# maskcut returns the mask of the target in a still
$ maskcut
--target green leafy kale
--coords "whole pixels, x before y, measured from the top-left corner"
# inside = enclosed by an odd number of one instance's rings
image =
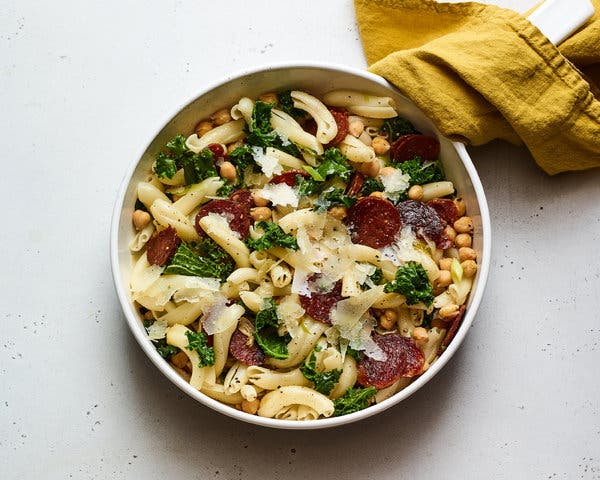
[[[245,241],[248,247],[253,250],[266,250],[276,245],[294,250],[299,248],[295,237],[291,234],[287,234],[282,230],[280,226],[273,222],[269,222],[261,221],[256,224],[256,228],[264,230],[264,234],[256,240],[249,238]]]
[[[309,178],[302,178],[299,185],[299,192],[301,196],[309,196],[320,193],[326,186],[326,181],[335,178],[339,178],[344,181],[348,180],[354,171],[348,163],[346,156],[342,154],[338,148],[334,147],[325,151],[318,159],[320,163],[318,167],[304,166],[304,170],[308,172],[310,176]]]
[[[314,210],[319,211],[324,211],[334,206],[342,206],[349,208],[357,202],[357,198],[344,194],[344,189],[331,187],[322,192],[314,204]]]
[[[433,288],[428,278],[427,273],[421,264],[413,261],[411,261],[398,269],[396,273],[395,280],[386,284],[384,288],[384,292],[389,293],[398,293],[405,296],[407,305],[412,305],[422,301],[427,306],[431,305],[434,299],[433,292]]]
[[[263,148],[272,147],[276,148],[296,157],[300,155],[298,147],[289,141],[285,141],[279,136],[277,132],[272,129],[270,121],[272,108],[275,104],[268,104],[257,100],[254,105],[252,116],[252,120],[246,140],[249,145],[258,146]]]
[[[188,345],[185,349],[192,351],[196,351],[199,355],[200,360],[198,366],[203,367],[213,365],[215,362],[215,355],[214,348],[207,345],[207,336],[202,332],[198,332],[186,331],[186,336],[188,340]]]
[[[404,174],[408,174],[410,178],[409,182],[411,186],[417,184],[421,185],[427,183],[436,182],[445,180],[445,176],[439,161],[426,164],[422,164],[420,157],[415,157],[412,159],[405,162],[394,164],[395,167],[400,169]]]
[[[176,161],[172,158],[161,152],[157,155],[154,170],[159,178],[173,178],[177,171],[177,165]]]
[[[387,133],[389,143],[391,143],[401,136],[404,135],[419,133],[409,121],[401,117],[395,117],[390,119],[385,120],[383,124],[380,129],[380,133]]]
[[[425,311],[424,313],[422,322],[420,326],[427,329],[431,328],[431,324],[434,317],[434,312],[428,313]]]
[[[306,116],[306,112],[300,109],[294,107],[294,102],[291,96],[291,90],[286,90],[288,91],[278,92],[277,97],[281,110],[290,115],[296,119],[302,118]]]
[[[218,176],[214,162],[214,154],[210,149],[205,148],[196,155],[192,155],[184,157],[182,164],[184,171],[185,184],[189,185],[197,183],[207,178]]]
[[[182,242],[175,253],[169,265],[164,270],[163,274],[176,274],[201,277],[218,278],[224,281],[231,274],[235,267],[234,263],[228,255],[215,243],[210,239],[206,239],[194,244],[188,244]]]
[[[302,365],[300,369],[305,378],[312,382],[316,391],[325,395],[329,395],[339,380],[342,370],[336,369],[319,373],[316,369],[316,358],[314,350],[306,363]]]
[[[361,285],[361,288],[365,289],[367,288],[371,288],[370,285],[379,285],[383,278],[383,274],[382,269],[378,268],[376,268],[373,274],[368,277],[368,281]]]
[[[256,315],[254,324],[255,326],[254,336],[257,343],[261,347],[265,354],[273,358],[280,359],[286,359],[289,355],[287,345],[291,340],[290,335],[279,336],[277,330],[279,321],[277,315],[275,301],[271,298],[266,301],[267,306],[259,311]]]
[[[360,191],[361,196],[368,196],[375,191],[382,192],[384,191],[384,185],[380,180],[376,178],[369,177],[364,179],[363,184]]]
[[[348,346],[345,354],[353,358],[358,362],[361,358],[361,352],[358,350],[356,350]]]
[[[167,344],[165,338],[162,339],[154,340],[152,342],[160,356],[168,360],[172,356],[178,353],[180,349],[174,346]]]
[[[365,388],[359,388],[355,389],[351,387],[347,390],[346,394],[338,399],[334,400],[334,416],[340,416],[345,415],[359,411],[368,407],[371,399],[377,392],[377,391],[373,386]]]

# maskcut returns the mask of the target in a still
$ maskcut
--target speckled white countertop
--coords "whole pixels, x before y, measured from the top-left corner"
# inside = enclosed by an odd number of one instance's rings
[[[351,0],[277,2],[265,1],[195,2],[187,0],[104,2],[5,0],[0,15],[2,182],[0,193],[4,209],[0,238],[3,254],[1,301],[2,339],[0,349],[0,478],[5,479],[287,479],[479,479],[600,479],[600,299],[600,170],[549,178],[536,167],[526,150],[501,143],[470,149],[488,196],[493,224],[493,261],[487,291],[469,337],[443,372],[410,399],[372,419],[327,431],[278,431],[240,423],[213,412],[181,394],[148,361],[127,328],[112,286],[108,254],[109,223],[115,195],[126,169],[162,122],[201,88],[231,72],[272,61],[319,60],[365,67]],[[496,3],[523,11],[536,0],[503,0]]]

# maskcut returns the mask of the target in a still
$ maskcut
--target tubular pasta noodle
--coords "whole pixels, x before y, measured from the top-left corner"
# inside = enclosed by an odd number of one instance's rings
[[[241,391],[242,387],[248,383],[249,377],[248,370],[248,366],[240,362],[236,362],[229,370],[224,380],[223,384],[224,388],[224,392],[228,394],[233,394]]]
[[[328,417],[332,415],[334,411],[334,406],[332,401],[327,397],[310,388],[302,386],[285,386],[273,391],[268,392],[262,399],[257,413],[260,416],[270,418],[277,418],[290,407],[297,405],[307,407],[314,412],[314,418],[321,416]],[[303,413],[303,418],[313,417],[309,410]]]
[[[244,291],[245,292],[240,292],[239,296],[244,304],[252,311],[257,314],[261,309],[264,301],[263,297],[254,292]]]
[[[200,219],[199,223],[202,229],[220,246],[234,259],[238,267],[250,267],[249,257],[250,253],[248,248],[242,241],[238,239],[229,227],[226,222],[221,222],[210,214]]]
[[[316,365],[317,371],[330,371],[336,369],[341,369],[343,365],[343,362],[341,354],[336,348],[332,347],[328,347],[319,351],[315,353]]]
[[[279,264],[274,266],[269,272],[274,288],[282,288],[290,284],[292,280],[292,275],[291,271],[287,266]]]
[[[466,298],[471,289],[473,280],[474,279],[463,276],[462,280],[457,284],[451,284],[446,291],[435,297],[433,304],[435,308],[441,308],[450,304],[462,305],[466,300]]]
[[[294,107],[306,111],[315,121],[317,125],[317,130],[316,137],[321,144],[326,144],[335,138],[338,132],[337,124],[333,116],[326,106],[319,100],[315,97],[307,93],[300,91],[291,91],[291,97],[294,101]]]
[[[248,97],[241,98],[237,104],[232,107],[230,112],[231,116],[234,120],[243,119],[247,125],[252,125],[252,115],[254,106],[254,102]]]
[[[192,185],[185,195],[183,195],[180,199],[173,203],[174,208],[184,215],[189,215],[195,208],[209,200],[213,197],[217,195],[217,191],[223,186],[224,182],[218,177],[210,177],[197,184]]]
[[[199,239],[198,234],[189,219],[184,215],[173,207],[172,203],[165,201],[159,198],[154,201],[150,207],[150,211],[157,222],[164,227],[172,226],[176,230],[179,237],[185,241],[195,241]]]
[[[271,127],[284,137],[304,148],[312,151],[319,155],[323,153],[323,146],[314,136],[302,129],[302,127],[288,114],[280,110],[273,108],[271,111]]]
[[[370,95],[362,92],[347,90],[339,90],[329,92],[323,96],[325,104],[332,106],[346,107],[350,112],[361,116],[375,118],[392,118],[397,116],[394,103],[392,97],[382,97]]]
[[[314,211],[312,209],[306,208],[307,209],[296,210],[283,216],[279,221],[279,225],[285,233],[290,233],[296,231],[302,227],[306,228],[315,238],[321,238],[327,219],[327,214]]]
[[[288,353],[289,355],[287,359],[279,359],[269,358],[266,362],[276,368],[290,368],[299,365],[313,349],[317,342],[328,326],[321,322],[313,320],[306,316],[301,320],[304,324],[303,328],[298,329],[298,333],[288,344]]]
[[[244,399],[239,392],[233,394],[229,394],[224,391],[223,385],[214,383],[216,384],[207,384],[200,388],[201,392],[214,399],[223,403],[234,405],[240,404]]]
[[[245,121],[242,119],[238,119],[216,127],[206,133],[200,138],[195,134],[190,135],[186,140],[186,146],[195,153],[198,153],[209,145],[214,143],[223,144],[227,144],[235,142],[243,138],[245,135],[244,129],[245,125]]]
[[[136,294],[148,289],[160,276],[165,268],[157,265],[150,265],[148,261],[146,251],[140,257],[135,264],[131,275],[130,284],[130,288],[135,298]]]
[[[164,177],[156,177],[159,183],[173,187],[176,187],[185,185],[185,175],[183,169],[179,169],[171,179]]]
[[[375,153],[372,147],[366,145],[359,139],[351,135],[347,135],[343,141],[338,146],[339,149],[351,162],[360,163],[370,162],[376,159]]]
[[[386,388],[379,390],[375,395],[375,402],[379,403],[386,399],[390,397],[410,384],[413,379],[411,378],[401,378],[393,384]]]
[[[404,296],[400,294],[394,293],[385,293],[375,302],[373,304],[373,308],[383,309],[392,308],[398,307],[405,304],[406,300]]]
[[[425,202],[429,201],[435,198],[440,198],[454,193],[454,186],[452,182],[448,181],[442,181],[438,182],[435,182],[422,185],[423,190],[423,194],[422,201]]]
[[[364,131],[358,136],[358,138],[361,142],[367,146],[371,146],[372,142],[372,139],[368,132]]]
[[[275,148],[271,147],[267,147],[265,153],[268,156],[276,159],[280,165],[284,167],[288,167],[292,169],[301,169],[305,164],[305,162],[287,153]]]
[[[375,136],[377,132],[383,123],[383,119],[377,118],[372,118],[356,115],[350,115],[348,119],[349,123],[356,121],[361,121],[365,127],[365,131],[370,129],[375,132],[373,135],[369,130],[368,135]]]
[[[160,199],[167,203],[171,204],[171,200],[158,188],[154,185],[150,183],[144,182],[138,183],[137,192],[138,198],[143,205],[149,210],[156,199]]]
[[[174,309],[157,318],[163,321],[167,321],[167,325],[172,326],[176,324],[180,324],[186,326],[194,322],[203,312],[203,307],[202,303],[191,303],[185,302]]]
[[[130,251],[137,252],[141,250],[145,245],[152,235],[155,230],[154,224],[151,221],[148,225],[138,232],[132,241],[130,242],[129,247]]]
[[[342,372],[339,378],[338,382],[333,389],[330,394],[330,398],[335,399],[340,397],[346,394],[347,390],[355,385],[357,378],[357,369],[356,362],[353,358],[348,355],[347,354],[343,364]]]
[[[227,278],[227,282],[235,284],[240,284],[244,282],[250,282],[256,284],[260,284],[263,277],[257,269],[248,267],[240,268],[233,271]]]
[[[192,365],[192,374],[189,382],[191,386],[199,390],[200,390],[204,383],[212,367],[199,367],[200,360],[199,355],[195,350],[188,350],[189,343],[185,332],[193,332],[183,325],[176,324],[168,329],[166,337],[167,344],[180,348],[188,357]]]
[[[243,398],[247,401],[251,402],[258,398],[259,393],[263,390],[250,385],[243,385],[241,388],[240,392]]]
[[[431,365],[437,357],[437,353],[442,342],[443,341],[447,331],[445,329],[441,329],[437,327],[433,327],[428,331],[429,337],[428,341],[421,347],[423,352],[425,356],[426,361]]]
[[[287,372],[279,372],[260,366],[248,366],[247,373],[248,381],[253,384],[265,390],[274,390],[280,387],[297,385],[302,386],[310,386],[310,382],[303,375],[299,368],[297,368]]]
[[[234,304],[225,308],[217,320],[219,327],[219,331],[213,334],[213,345],[215,356],[215,360],[214,367],[216,376],[220,375],[226,362],[229,350],[230,339],[236,328],[239,320],[245,312],[244,308],[238,304]]]

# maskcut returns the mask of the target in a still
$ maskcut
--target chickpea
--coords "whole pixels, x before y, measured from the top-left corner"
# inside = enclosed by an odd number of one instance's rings
[[[202,121],[197,124],[195,128],[195,132],[198,137],[201,137],[209,131],[213,129],[213,125],[212,122],[208,121]]]
[[[145,211],[141,210],[135,210],[132,215],[132,220],[134,225],[137,230],[141,230],[147,226],[151,222],[151,217],[149,213]]]
[[[477,254],[475,250],[469,247],[463,247],[459,248],[459,260],[462,262],[466,260],[474,260],[477,258]]]
[[[349,123],[349,133],[355,137],[359,137],[362,133],[363,132],[365,127],[364,123],[360,120],[353,120],[353,121]]]
[[[186,365],[188,361],[188,358],[186,354],[182,351],[181,351],[171,357],[171,362],[177,367],[183,369]]]
[[[230,153],[236,148],[243,146],[243,142],[239,140],[237,141],[232,143],[227,146],[227,151],[228,155]]]
[[[476,263],[473,259],[469,259],[462,262],[461,266],[463,270],[463,275],[468,278],[474,277],[476,273],[478,268]]]
[[[342,206],[335,206],[329,209],[329,214],[333,217],[339,220],[343,220],[347,215],[347,211],[346,207]]]
[[[260,400],[258,399],[254,399],[253,401],[243,400],[241,404],[241,409],[245,412],[254,415],[258,410],[260,404]]]
[[[441,258],[439,262],[439,267],[441,270],[445,270],[450,271],[452,262],[452,258]]]
[[[251,214],[252,218],[256,221],[265,221],[270,219],[272,214],[271,208],[267,207],[257,207],[251,209]]]
[[[424,191],[422,186],[420,185],[414,185],[409,188],[408,193],[408,198],[412,200],[421,200],[423,196]]]
[[[429,339],[429,335],[427,330],[423,327],[416,327],[413,331],[412,333],[412,337],[416,342],[420,344],[424,344],[428,342]]]
[[[264,103],[271,104],[276,104],[278,103],[278,99],[276,93],[272,92],[267,92],[259,96],[258,100]]]
[[[235,182],[235,181],[237,177],[237,172],[235,166],[230,162],[226,161],[221,164],[220,171],[220,175],[224,178],[231,182]]]
[[[265,207],[269,205],[270,201],[261,196],[258,192],[252,192],[252,197],[254,204],[258,207]]]
[[[448,225],[447,224],[444,231],[446,235],[450,240],[454,242],[457,235],[457,233],[455,229],[452,226]]]
[[[378,198],[383,198],[383,193],[378,191],[374,191],[376,192],[372,192],[369,196],[370,196]]]
[[[215,125],[219,126],[224,124],[227,123],[232,120],[230,113],[228,109],[221,109],[212,114],[210,118],[213,122]]]
[[[383,155],[387,153],[390,149],[391,147],[389,143],[384,137],[378,136],[372,140],[371,146],[373,149],[376,155]]]
[[[436,281],[435,280],[436,287],[442,289],[447,287],[452,283],[452,279],[451,272],[448,270],[440,270],[440,274]]]
[[[398,316],[395,310],[391,309],[386,309],[383,313],[379,318],[379,323],[381,327],[386,330],[390,330],[394,328],[398,319]]]
[[[457,316],[459,312],[459,308],[458,305],[454,304],[448,304],[440,309],[439,312],[439,316],[444,320],[448,320],[452,319]]]
[[[460,248],[463,247],[471,247],[472,243],[472,238],[470,234],[466,233],[457,234],[454,240],[456,247]]]
[[[461,217],[465,215],[466,211],[466,205],[464,200],[460,197],[455,199],[454,198],[454,203],[457,208],[457,213],[458,217]]]
[[[384,176],[382,177],[393,175],[396,170],[394,167],[388,166],[380,169],[379,174],[379,176]]]
[[[459,233],[468,233],[472,231],[473,229],[473,222],[471,218],[467,216],[463,216],[454,222],[454,229]]]

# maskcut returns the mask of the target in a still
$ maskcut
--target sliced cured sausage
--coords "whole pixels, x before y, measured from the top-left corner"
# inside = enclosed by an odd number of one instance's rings
[[[425,363],[425,356],[414,340],[396,333],[384,335],[375,334],[373,339],[386,355],[386,360],[379,361],[363,355],[359,361],[357,367],[358,374],[357,381],[362,386],[372,386],[378,389],[386,388],[403,377],[412,377],[421,373]]]
[[[327,324],[331,324],[330,315],[332,309],[336,306],[338,302],[344,298],[341,294],[342,282],[338,281],[328,293],[320,293],[314,292],[310,297],[302,295],[299,296],[300,303],[302,307],[309,316],[316,320]]]
[[[454,202],[449,199],[437,198],[427,202],[427,205],[435,210],[440,218],[447,224],[452,225],[454,224],[458,217],[458,210]]]
[[[412,159],[417,156],[423,161],[431,161],[437,159],[440,153],[440,146],[439,142],[436,138],[419,134],[402,135],[391,144],[390,155],[394,162],[404,162]]]
[[[423,239],[426,238],[440,245],[444,244],[447,238],[444,233],[444,225],[438,215],[436,210],[422,202],[414,200],[406,200],[397,205],[401,220],[403,226],[410,226],[418,237]]]
[[[361,198],[358,202],[348,209],[346,223],[350,230],[352,242],[375,248],[382,248],[392,243],[402,224],[400,215],[398,211],[390,201],[381,198],[369,196]]]
[[[296,184],[296,179],[298,175],[305,178],[309,177],[308,173],[302,170],[289,170],[277,175],[273,176],[269,183],[278,184],[284,183],[293,188]]]
[[[254,207],[254,202],[252,197],[252,193],[246,189],[237,190],[230,195],[229,199],[243,208],[248,210],[248,214],[250,214],[250,209]]]
[[[357,196],[361,189],[363,185],[364,181],[364,176],[360,173],[355,171],[352,175],[345,190],[345,194],[351,196]]]
[[[204,205],[199,211],[195,220],[195,230],[202,236],[206,236],[199,223],[199,220],[210,213],[220,214],[226,218],[232,230],[238,232],[243,239],[247,238],[249,233],[249,228],[252,222],[252,218],[249,212],[243,207],[231,200],[213,200]]]
[[[336,135],[327,145],[327,147],[332,147],[336,146],[343,141],[349,132],[349,126],[348,113],[346,110],[338,109],[333,109],[329,108],[330,111],[337,125],[338,130]]]
[[[449,329],[440,346],[438,352],[439,356],[448,346],[453,339],[461,323],[466,309],[465,305],[462,305],[459,309],[458,315],[453,319]]]
[[[152,237],[146,244],[147,250],[146,249],[148,262],[152,265],[158,265],[162,266],[166,265],[173,256],[180,244],[180,240],[175,229],[169,225],[168,227]]]
[[[250,338],[239,329],[236,329],[231,338],[229,346],[229,350],[232,356],[242,363],[249,365],[263,365],[266,359],[266,355],[260,347],[254,340],[254,338]]]

